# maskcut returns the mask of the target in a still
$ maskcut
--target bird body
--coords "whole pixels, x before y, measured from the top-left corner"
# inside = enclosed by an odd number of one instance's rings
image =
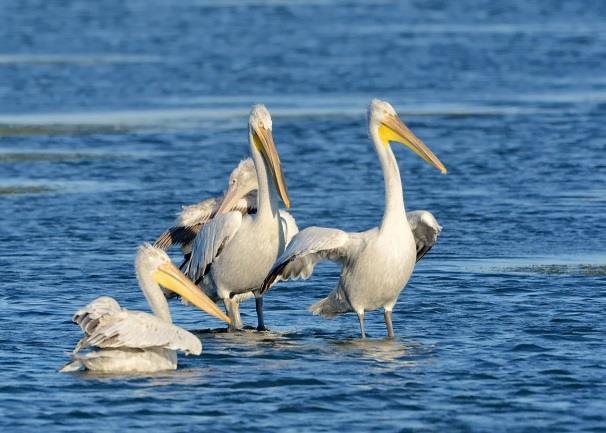
[[[117,301],[110,297],[103,296],[96,299],[75,313],[72,320],[80,327],[84,335],[71,354],[71,361],[62,368],[60,372],[71,372],[83,369],[106,373],[153,372],[177,368],[177,351],[197,355],[202,352],[202,345],[198,337],[172,323],[168,305],[160,287],[173,291],[194,305],[222,320],[230,321],[207,296],[178,270],[163,251],[147,244],[140,248],[136,262],[136,270],[141,288],[154,314],[121,308]],[[92,350],[83,353],[86,348]]]
[[[241,199],[243,191],[241,186],[231,184],[213,218],[203,226],[193,242],[191,256],[184,269],[187,275],[194,281],[201,284],[205,292],[222,300],[225,305],[231,319],[230,329],[242,328],[239,312],[239,301],[249,293],[255,293],[258,321],[258,329],[264,329],[262,297],[258,291],[272,265],[285,247],[287,232],[299,231],[290,215],[281,217],[278,207],[278,197],[282,200],[288,208],[290,204],[279,157],[273,141],[271,116],[265,107],[259,105],[252,108],[249,120],[249,141],[257,179],[257,197],[256,214],[248,214],[243,216],[241,212],[232,211],[233,205]]]
[[[310,312],[328,317],[352,311],[359,316],[361,336],[365,337],[364,316],[366,311],[384,308],[388,336],[393,337],[391,314],[399,295],[409,280],[415,264],[429,249],[437,237],[440,229],[432,215],[425,211],[418,212],[412,219],[421,239],[416,240],[404,208],[403,190],[398,165],[389,143],[393,141],[403,143],[428,162],[445,173],[446,169],[438,159],[401,121],[392,106],[383,101],[374,100],[369,107],[369,133],[383,170],[385,185],[385,209],[382,221],[378,227],[359,233],[347,233],[337,229],[310,227],[299,232],[291,241],[273,266],[263,284],[261,293],[279,278],[285,279],[302,277],[307,278],[311,273],[316,263],[323,260],[331,260],[341,264],[341,272],[338,284],[328,296],[310,307]]]

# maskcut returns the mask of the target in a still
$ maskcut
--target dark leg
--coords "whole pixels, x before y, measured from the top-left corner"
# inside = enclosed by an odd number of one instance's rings
[[[362,313],[358,313],[359,324],[360,326],[361,338],[365,339],[366,337],[365,333],[364,318],[364,312],[360,312]]]
[[[387,330],[387,337],[389,338],[393,338],[394,336],[393,326],[392,321],[392,311],[390,310],[385,310],[384,313],[384,317]]]
[[[260,331],[266,331],[267,329],[264,324],[263,303],[263,297],[261,296],[257,296],[255,297],[256,307],[256,311],[258,319],[258,325],[257,330]]]

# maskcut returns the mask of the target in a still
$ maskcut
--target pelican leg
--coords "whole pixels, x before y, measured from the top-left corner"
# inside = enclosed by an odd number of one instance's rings
[[[361,338],[365,339],[366,338],[364,322],[364,311],[357,313],[359,321],[361,336]]]
[[[384,317],[387,330],[387,337],[390,338],[394,338],[394,334],[392,320],[392,311],[386,309],[384,312]]]
[[[239,302],[229,298],[224,300],[224,303],[230,319],[231,323],[228,329],[231,331],[242,330],[242,324],[239,309]]]
[[[257,318],[258,318],[258,325],[257,330],[260,331],[266,331],[267,329],[264,324],[263,303],[263,297],[261,296],[256,296],[255,298]]]

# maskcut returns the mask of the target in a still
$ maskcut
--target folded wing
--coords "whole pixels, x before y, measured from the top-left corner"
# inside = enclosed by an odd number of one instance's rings
[[[104,320],[95,327],[90,334],[86,335],[80,342],[74,351],[75,353],[84,348],[93,347],[104,349],[118,349],[123,348],[138,349],[159,348],[182,351],[188,354],[200,354],[202,349],[201,343],[198,337],[187,331],[175,325],[165,322],[153,315],[147,313],[122,310],[113,314],[104,316]]]
[[[184,273],[193,281],[197,283],[208,271],[214,259],[218,257],[223,249],[235,235],[241,226],[242,220],[242,214],[236,210],[225,214],[218,215],[209,222],[204,225],[194,240],[191,255],[188,260],[184,265]]]
[[[423,210],[407,212],[407,218],[415,239],[417,256],[416,259],[417,262],[434,246],[442,229],[435,218],[430,212]]]

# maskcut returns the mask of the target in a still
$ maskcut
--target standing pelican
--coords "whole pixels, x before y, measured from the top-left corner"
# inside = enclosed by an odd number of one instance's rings
[[[185,272],[194,281],[200,284],[208,295],[215,299],[221,299],[225,305],[231,320],[230,329],[238,329],[242,327],[239,312],[239,296],[245,296],[251,292],[255,293],[259,331],[265,329],[263,317],[263,300],[258,290],[271,266],[284,249],[286,242],[285,232],[281,226],[278,208],[278,195],[287,208],[291,206],[278,154],[272,136],[272,120],[268,111],[263,105],[257,105],[252,108],[249,118],[249,142],[256,173],[258,187],[256,213],[252,215],[230,210],[242,194],[238,186],[228,189],[219,207],[213,220],[204,225],[195,239],[190,259],[186,265]]]
[[[342,268],[338,285],[328,296],[310,307],[310,312],[330,318],[342,313],[354,311],[359,319],[361,337],[365,338],[364,315],[366,311],[383,308],[388,337],[393,337],[392,310],[401,292],[411,276],[415,263],[427,250],[427,244],[417,248],[410,225],[405,214],[402,185],[398,165],[389,142],[398,142],[408,147],[427,162],[444,173],[448,171],[428,147],[406,127],[390,103],[374,99],[369,106],[369,134],[381,164],[385,183],[385,212],[380,226],[361,233],[347,233],[337,229],[312,227],[303,230],[296,235],[271,269],[261,289],[261,294],[279,277],[283,279],[300,277],[308,278],[317,262],[325,259],[340,263]],[[436,237],[427,236],[434,241]],[[423,219],[424,215],[420,215],[419,220]]]
[[[62,368],[60,372],[72,372],[83,368],[93,371],[108,373],[152,372],[176,369],[177,365],[176,351],[182,351],[188,354],[200,355],[203,347],[198,337],[172,323],[169,309],[161,286],[181,296],[186,300],[210,314],[229,323],[229,319],[208,297],[174,266],[164,251],[144,244],[139,250],[135,263],[136,273],[142,291],[154,314],[123,309],[113,298],[105,296],[98,298],[73,315],[73,321],[80,326],[85,335],[79,342],[71,355],[72,360]],[[99,348],[82,355],[79,351],[89,347]]]

